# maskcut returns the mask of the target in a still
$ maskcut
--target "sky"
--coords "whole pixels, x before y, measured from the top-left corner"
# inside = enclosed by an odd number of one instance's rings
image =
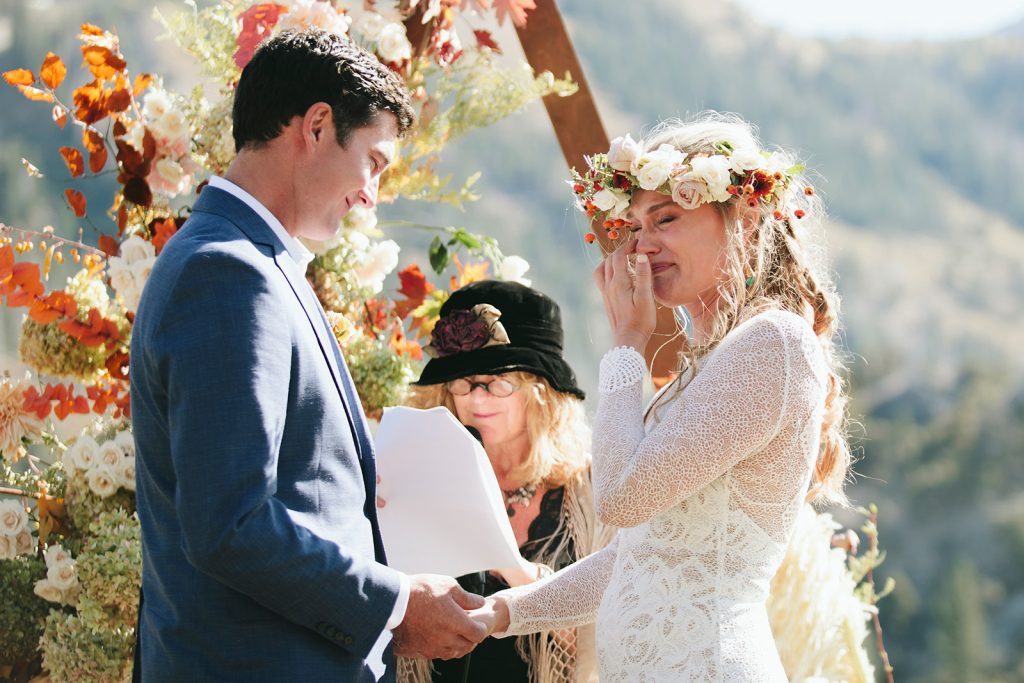
[[[873,0],[733,0],[763,22],[802,35],[833,38],[860,37],[884,40],[953,40],[982,36],[1024,19],[1024,0]]]

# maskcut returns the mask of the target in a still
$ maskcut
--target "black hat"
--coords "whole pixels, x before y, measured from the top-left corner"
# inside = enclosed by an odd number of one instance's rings
[[[564,338],[559,307],[552,299],[538,291],[514,282],[489,280],[472,283],[456,290],[443,305],[427,351],[432,357],[423,370],[416,385],[433,385],[476,374],[494,375],[514,371],[525,371],[545,378],[554,389],[582,398],[586,395],[577,386],[574,373],[562,356]]]

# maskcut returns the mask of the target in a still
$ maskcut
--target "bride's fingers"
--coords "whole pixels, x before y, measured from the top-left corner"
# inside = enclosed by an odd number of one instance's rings
[[[631,289],[633,285],[632,277],[629,271],[628,262],[629,249],[633,240],[629,240],[628,242],[622,245],[609,256],[609,259],[612,263],[613,273],[612,282],[620,288],[624,288]]]

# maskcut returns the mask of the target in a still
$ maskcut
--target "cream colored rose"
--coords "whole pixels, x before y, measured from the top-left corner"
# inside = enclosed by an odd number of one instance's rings
[[[20,555],[25,555],[32,554],[35,550],[37,545],[33,536],[28,530],[24,530],[16,536],[16,552]]]
[[[656,150],[648,152],[640,156],[633,165],[633,172],[641,188],[645,190],[657,190],[666,182],[679,165],[685,161],[685,155],[669,145],[663,145]]]
[[[132,271],[135,287],[141,294],[141,292],[149,278],[156,261],[156,257],[142,260],[133,264]]]
[[[83,434],[66,453],[64,457],[65,461],[73,464],[76,469],[84,471],[89,471],[96,460],[98,452],[98,445],[92,437]]]
[[[156,89],[152,89],[146,97],[144,101],[143,114],[147,119],[156,119],[161,118],[172,108],[172,101],[169,95],[164,91]]]
[[[141,260],[152,258],[155,256],[155,249],[152,243],[137,235],[132,235],[122,242],[119,251],[119,258],[123,259],[125,265],[131,265]]]
[[[53,566],[53,565],[70,561],[72,560],[70,553],[63,548],[60,544],[55,544],[48,546],[44,553],[44,557],[47,567]]]
[[[109,440],[100,445],[97,454],[97,466],[106,466],[112,468],[116,468],[120,462],[123,456],[122,450],[113,440]]]
[[[17,555],[17,546],[16,537],[0,534],[0,561],[14,559]]]
[[[87,482],[90,489],[94,494],[101,498],[106,498],[114,494],[117,490],[119,486],[119,480],[113,469],[105,465],[97,465],[88,471],[87,478]]]
[[[168,187],[179,188],[185,176],[184,169],[180,163],[170,158],[164,158],[157,161],[155,167],[157,172],[161,179],[166,183]]]
[[[360,286],[368,288],[375,294],[380,292],[383,287],[384,280],[394,269],[398,264],[399,245],[392,240],[386,240],[373,245],[368,249],[365,256],[354,270]]]
[[[743,147],[733,151],[729,157],[730,167],[739,174],[758,169],[764,165],[766,160],[764,156],[754,147]]]
[[[620,191],[606,188],[594,194],[592,200],[594,204],[599,210],[609,213],[610,217],[615,218],[621,217],[629,207],[629,196]]]
[[[46,578],[51,584],[61,591],[65,591],[76,585],[78,580],[74,561],[55,563],[55,564],[49,567]]]
[[[530,268],[530,264],[520,256],[512,255],[504,258],[501,264],[499,276],[503,280],[513,282],[517,282],[525,286],[530,286],[531,280],[524,277],[526,273]]]
[[[133,454],[132,456],[124,456],[118,465],[116,472],[121,486],[127,490],[134,492],[136,489],[136,459]]]
[[[41,579],[34,584],[33,592],[42,599],[56,603],[63,603],[63,591],[47,579]]]
[[[690,160],[691,171],[687,176],[696,176],[703,180],[707,186],[708,193],[713,201],[722,202],[729,200],[731,196],[727,190],[731,182],[731,178],[728,158],[722,155],[710,155],[712,156],[695,157]]]
[[[672,198],[678,205],[684,209],[691,210],[697,208],[707,200],[706,193],[706,186],[702,180],[691,180],[681,179],[674,184],[672,190]]]
[[[388,22],[381,14],[373,11],[357,11],[353,19],[351,28],[354,32],[359,34],[366,39],[374,42],[379,39],[381,32]]]
[[[381,30],[377,45],[377,52],[385,62],[401,62],[411,57],[411,46],[406,36],[404,25],[397,23],[389,23]]]
[[[117,434],[114,440],[116,444],[120,447],[122,453],[126,456],[135,457],[135,444],[133,434],[129,431],[122,431]]]
[[[607,156],[608,164],[615,170],[627,172],[631,170],[633,164],[641,152],[641,146],[628,134],[623,137],[613,139]]]
[[[180,111],[170,110],[160,117],[149,120],[148,125],[151,131],[163,145],[173,145],[190,136],[190,132],[186,119]]]
[[[7,499],[0,501],[0,534],[7,535],[14,537],[22,531],[26,529],[28,524],[28,517],[23,505],[16,500]]]

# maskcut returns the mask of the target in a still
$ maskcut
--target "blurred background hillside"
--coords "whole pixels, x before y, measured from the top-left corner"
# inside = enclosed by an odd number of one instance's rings
[[[842,293],[860,457],[851,496],[857,504],[878,503],[882,541],[890,554],[879,573],[897,579],[896,591],[882,603],[882,623],[898,681],[1024,681],[1024,191],[1024,4],[1012,23],[977,38],[929,41],[816,38],[771,27],[731,2],[696,0],[559,0],[610,136],[641,133],[659,119],[711,109],[735,112],[758,124],[764,141],[802,150],[833,217],[826,235]],[[505,254],[520,254],[532,264],[533,284],[564,304],[568,353],[585,388],[595,389],[595,365],[608,344],[603,313],[589,279],[598,251],[583,246],[584,221],[570,209],[564,162],[544,111],[539,105],[453,145],[444,164],[456,179],[481,169],[480,201],[458,210],[407,203],[382,208],[381,216],[463,227],[499,238]],[[0,70],[37,66],[49,48],[70,61],[81,20],[117,29],[132,69],[162,73],[171,89],[188,90],[196,75],[150,17],[150,4],[124,0],[0,0]],[[73,131],[60,143],[45,105],[28,102],[6,85],[0,93],[0,221],[26,227],[53,225],[70,236],[80,228],[59,201],[65,171],[56,147],[75,141]],[[401,266],[415,259],[425,266],[425,236],[391,232],[404,245]],[[18,316],[3,311],[0,351],[16,356]],[[26,156],[48,176],[43,180],[27,178],[19,159]],[[514,33],[501,30],[497,39],[510,54],[518,51]],[[84,225],[87,241],[98,235]],[[163,2],[165,13],[181,6]]]

